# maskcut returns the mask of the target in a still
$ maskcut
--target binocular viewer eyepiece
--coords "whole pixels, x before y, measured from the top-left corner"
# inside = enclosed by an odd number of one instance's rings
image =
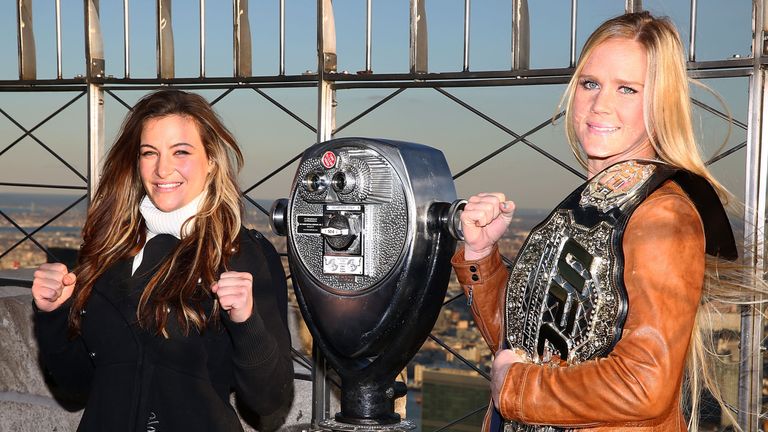
[[[457,238],[461,238],[459,215],[464,203],[457,199],[453,181],[443,154],[434,148],[412,143],[366,138],[343,138],[316,144],[305,151],[299,164],[289,199],[276,200],[271,209],[271,225],[277,234],[287,236],[288,257],[298,304],[316,345],[342,379],[341,412],[336,415],[335,423],[376,426],[377,430],[390,424],[393,430],[409,429],[394,412],[394,399],[405,394],[405,386],[395,384],[394,379],[423,344],[434,324],[441,309],[451,272],[450,263]],[[329,419],[327,427],[343,431]]]

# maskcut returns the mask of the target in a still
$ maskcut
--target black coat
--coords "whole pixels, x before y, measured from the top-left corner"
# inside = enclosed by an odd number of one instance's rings
[[[71,306],[71,300],[55,311],[35,313],[35,330],[44,367],[52,377],[54,384],[66,392],[87,394],[87,402],[78,431],[242,431],[238,417],[229,401],[230,394],[234,389],[239,402],[260,415],[266,415],[289,403],[292,397],[293,369],[290,353],[290,338],[287,328],[287,294],[285,276],[279,257],[272,245],[259,234],[241,229],[240,250],[229,262],[228,270],[252,273],[253,277],[254,314],[243,323],[233,323],[223,311],[220,325],[211,325],[201,333],[191,329],[188,336],[182,335],[173,314],[169,315],[169,339],[154,335],[138,326],[136,316],[139,295],[151,276],[158,259],[170,252],[179,240],[166,234],[154,237],[146,245],[142,264],[131,277],[132,259],[122,260],[107,270],[96,282],[86,307],[82,312],[82,335],[73,340],[67,339],[67,315]],[[212,304],[210,300],[204,307],[209,311]]]

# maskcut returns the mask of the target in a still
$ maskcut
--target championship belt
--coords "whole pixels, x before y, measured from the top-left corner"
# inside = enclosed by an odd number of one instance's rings
[[[540,364],[565,362],[571,365],[607,355],[620,339],[628,307],[627,295],[623,279],[624,261],[622,241],[625,228],[632,214],[645,198],[669,178],[681,185],[696,206],[704,222],[715,224],[706,232],[708,253],[731,259],[736,258],[736,250],[730,226],[719,199],[709,183],[701,177],[656,161],[631,160],[612,165],[572,192],[543,222],[533,229],[524,243],[512,267],[506,288],[503,321],[504,341],[508,347],[524,350],[533,363]],[[504,432],[548,432],[565,430],[552,426],[526,425],[502,420]]]

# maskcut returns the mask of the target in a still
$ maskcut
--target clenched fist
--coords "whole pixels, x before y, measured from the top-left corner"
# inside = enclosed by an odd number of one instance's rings
[[[32,288],[32,294],[35,304],[39,310],[49,312],[56,309],[72,296],[76,281],[76,275],[68,271],[66,265],[59,263],[44,263],[35,271]]]
[[[250,317],[253,309],[253,295],[252,291],[253,279],[251,273],[229,271],[221,274],[219,280],[212,285],[211,290],[217,297],[220,305],[223,310],[227,311],[231,320],[238,323],[243,322]]]
[[[460,218],[465,241],[465,260],[477,260],[489,255],[495,244],[502,236],[512,220],[515,207],[513,201],[507,201],[503,193],[481,193],[469,198]]]

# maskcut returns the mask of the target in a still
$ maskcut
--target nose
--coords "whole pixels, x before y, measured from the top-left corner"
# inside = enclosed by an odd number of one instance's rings
[[[611,112],[613,107],[613,96],[610,91],[607,91],[602,89],[594,93],[592,102],[591,111],[594,113],[602,114]]]
[[[156,160],[155,170],[156,174],[159,178],[165,178],[169,176],[174,172],[175,168],[171,159],[169,156],[161,155]]]

